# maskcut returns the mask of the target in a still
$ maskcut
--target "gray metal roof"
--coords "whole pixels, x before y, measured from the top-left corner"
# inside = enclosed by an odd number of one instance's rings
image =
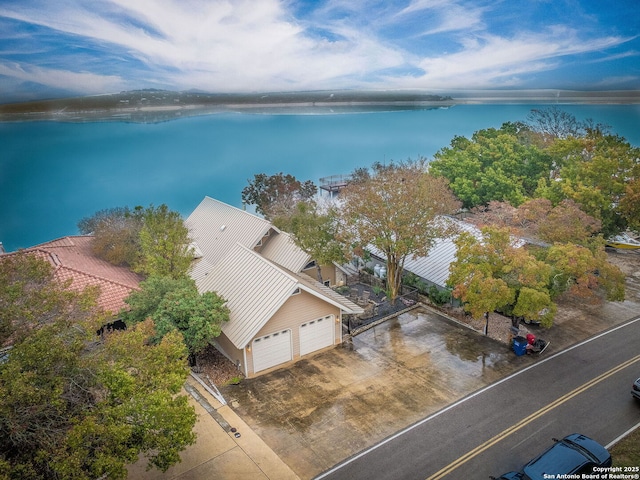
[[[215,291],[224,298],[230,311],[230,319],[221,329],[237,348],[243,349],[298,287],[298,282],[291,276],[258,254],[240,244],[235,244],[225,257],[214,266],[200,282],[199,289],[203,291]]]
[[[205,197],[184,222],[189,229],[192,240],[196,244],[203,256],[210,264],[214,265],[223,258],[236,243],[240,243],[251,249],[259,243],[264,236],[273,228],[269,222],[252,214],[209,197]]]
[[[299,288],[339,308],[347,313],[362,313],[363,309],[306,275],[299,273],[309,262],[310,256],[296,245],[290,235],[277,229],[264,219],[206,196],[186,221],[195,247],[200,255],[192,264],[190,273],[200,292],[215,291],[224,298],[230,310],[230,320],[221,329],[237,348],[244,348],[257,333],[285,302],[295,290]]]
[[[299,272],[311,261],[311,256],[296,245],[290,235],[285,232],[279,232],[269,236],[264,242],[264,247],[258,251],[266,258],[285,268],[294,272]]]
[[[230,311],[230,319],[221,329],[237,348],[243,349],[266,323],[298,288],[318,297],[348,313],[362,313],[362,309],[344,297],[323,286],[306,275],[289,272],[255,252],[238,243],[234,245],[227,255],[200,278],[198,287],[200,291],[215,291],[224,298]]]
[[[444,287],[450,274],[449,269],[450,264],[456,260],[457,249],[454,243],[457,234],[451,237],[437,240],[426,256],[420,257],[410,257],[405,260],[404,268],[406,272],[412,273],[422,278],[439,286]],[[481,234],[479,229],[471,224],[446,217],[442,217],[443,220],[454,222],[461,231],[465,231],[471,233],[479,239]],[[382,259],[385,258],[384,254],[376,248],[368,245],[367,249],[374,255]]]

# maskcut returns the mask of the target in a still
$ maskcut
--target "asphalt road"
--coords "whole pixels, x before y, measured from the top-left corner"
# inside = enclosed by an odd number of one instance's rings
[[[340,464],[315,479],[387,479],[391,480],[488,479],[491,474],[497,476],[511,470],[516,470],[552,444],[552,439],[576,432],[590,436],[606,446],[640,422],[640,405],[629,394],[632,381],[640,375],[640,317],[628,322],[554,355],[544,358],[532,365],[461,400]]]

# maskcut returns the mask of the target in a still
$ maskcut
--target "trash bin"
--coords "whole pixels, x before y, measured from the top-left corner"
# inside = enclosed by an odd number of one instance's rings
[[[526,338],[521,336],[516,336],[513,340],[513,345],[512,347],[514,352],[517,356],[521,356],[526,354],[526,347],[528,342]]]

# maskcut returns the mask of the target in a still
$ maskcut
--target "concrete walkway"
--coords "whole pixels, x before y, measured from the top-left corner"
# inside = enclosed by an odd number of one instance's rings
[[[299,478],[227,405],[223,405],[193,379],[189,377],[183,393],[189,394],[190,403],[194,407],[199,418],[194,429],[197,434],[197,442],[181,453],[182,461],[164,473],[156,469],[146,471],[146,461],[140,461],[129,467],[129,479],[142,480],[198,480],[205,479],[230,480],[299,480]]]

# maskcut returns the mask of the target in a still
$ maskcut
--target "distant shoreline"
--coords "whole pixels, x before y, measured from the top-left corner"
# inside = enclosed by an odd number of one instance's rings
[[[556,105],[599,104],[605,105],[640,104],[640,91],[596,92],[558,91],[554,90],[461,92],[456,97],[427,94],[420,92],[352,92],[348,91],[328,92],[299,92],[260,94],[211,94],[195,92],[176,92],[157,90],[138,90],[113,94],[84,97],[35,101],[0,105],[0,122],[48,121],[81,122],[118,121],[145,123],[157,123],[186,117],[225,113],[276,114],[339,114],[448,108],[458,105],[498,105],[521,104]]]

